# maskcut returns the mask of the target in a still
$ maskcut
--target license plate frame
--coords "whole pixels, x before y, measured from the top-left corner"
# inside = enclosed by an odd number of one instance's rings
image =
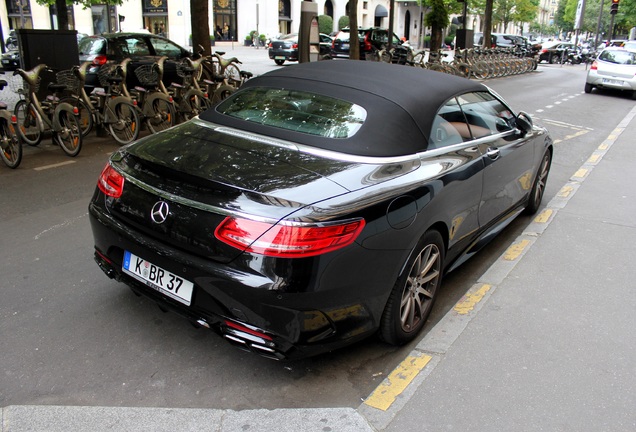
[[[155,264],[128,251],[125,251],[121,269],[127,274],[138,280],[153,289],[185,305],[190,306],[194,289],[193,283]]]
[[[620,80],[605,78],[602,79],[603,84],[606,84],[619,86],[623,86],[624,82],[625,81]]]

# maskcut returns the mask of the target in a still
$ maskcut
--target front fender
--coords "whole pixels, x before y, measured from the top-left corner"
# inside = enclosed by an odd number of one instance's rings
[[[54,114],[52,121],[53,129],[55,131],[59,131],[62,127],[59,121],[60,113],[64,111],[68,112],[75,116],[79,116],[79,112],[75,112],[75,107],[69,103],[65,102],[61,102],[55,109]]]

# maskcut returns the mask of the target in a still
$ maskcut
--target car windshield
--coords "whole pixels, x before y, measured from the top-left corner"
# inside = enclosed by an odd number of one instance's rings
[[[599,60],[615,64],[632,65],[636,64],[636,53],[634,52],[623,50],[605,50],[599,55]]]
[[[78,51],[80,55],[99,54],[102,50],[105,43],[105,39],[101,38],[85,37],[79,43]]]
[[[349,138],[357,132],[365,121],[367,114],[366,110],[360,106],[346,101],[308,92],[271,88],[257,87],[244,90],[229,98],[218,106],[217,111],[223,114],[251,122],[328,138]]]

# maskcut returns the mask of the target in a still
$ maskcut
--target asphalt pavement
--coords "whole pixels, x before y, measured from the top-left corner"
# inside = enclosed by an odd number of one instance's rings
[[[632,256],[636,242],[636,171],[636,153],[632,136],[636,136],[636,106],[624,117],[556,195],[506,251],[388,377],[356,408],[243,410],[51,406],[9,406],[1,409],[1,432],[46,431],[262,431],[430,431],[453,430],[497,431],[636,431],[636,360],[635,275]]]

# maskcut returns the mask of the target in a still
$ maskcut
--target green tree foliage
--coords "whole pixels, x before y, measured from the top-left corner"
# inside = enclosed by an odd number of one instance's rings
[[[431,43],[430,50],[439,50],[443,41],[443,30],[450,24],[449,16],[449,12],[443,0],[430,0],[431,11],[425,16],[425,24],[431,28]]]
[[[627,35],[630,28],[636,26],[636,0],[620,0],[618,13],[614,16],[614,23],[616,28],[615,35]],[[556,24],[565,31],[569,31],[573,29],[575,23],[578,0],[562,0],[559,4],[559,10],[563,12],[557,15],[558,19]],[[581,29],[582,32],[596,33],[598,25],[598,19],[600,11],[601,0],[586,0],[585,12],[583,25]],[[611,1],[605,0],[603,4],[601,31],[608,34],[611,17],[610,13]]]
[[[330,34],[333,30],[333,18],[327,15],[319,15],[318,18],[319,30],[321,33]]]
[[[346,27],[349,27],[350,20],[348,16],[341,16],[338,21],[338,30],[340,30]]]

